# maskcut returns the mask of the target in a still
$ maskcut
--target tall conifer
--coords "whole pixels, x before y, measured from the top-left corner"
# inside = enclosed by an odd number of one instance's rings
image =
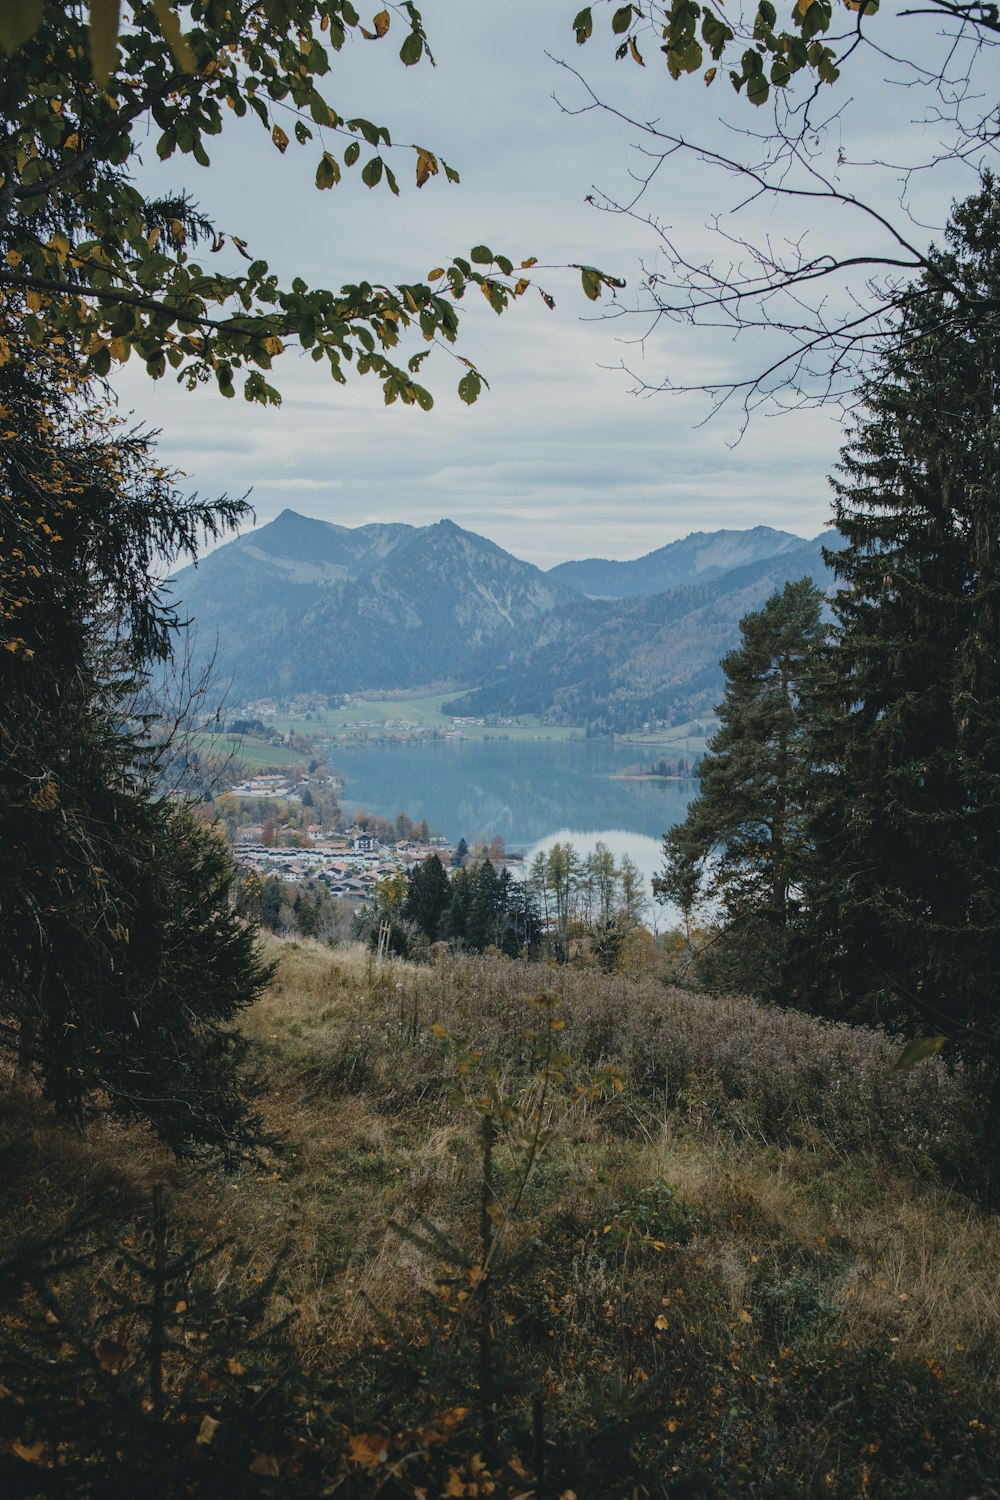
[[[840,581],[831,674],[816,705],[815,858],[808,880],[797,986],[807,1002],[853,1019],[884,1022],[904,1032],[947,1036],[968,1060],[996,1068],[1000,1047],[996,978],[1000,904],[1000,189],[988,176],[977,194],[954,211],[944,249],[935,251],[905,300],[901,326],[881,353],[835,479],[837,524],[847,548],[827,558]]]

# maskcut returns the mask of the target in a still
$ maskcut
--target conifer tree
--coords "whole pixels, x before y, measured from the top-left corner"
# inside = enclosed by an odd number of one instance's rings
[[[906,296],[901,325],[881,354],[835,479],[836,522],[848,545],[828,558],[840,582],[830,674],[818,703],[814,741],[816,855],[808,878],[797,981],[805,1002],[849,1019],[882,1022],[909,1034],[946,1036],[968,1061],[999,1071],[1000,1013],[996,999],[996,957],[1000,915],[1000,202],[997,179],[986,176],[979,192],[955,210],[943,246]]]
[[[727,685],[718,712],[721,723],[700,766],[700,790],[685,819],[664,837],[665,868],[653,883],[657,900],[675,902],[688,918],[699,905],[711,912],[725,937],[716,944],[716,966],[724,953],[728,980],[759,990],[764,988],[800,877],[804,847],[802,795],[805,746],[804,694],[823,646],[822,594],[808,577],[784,587],[740,622],[742,643],[722,660]]]
[[[26,356],[17,312],[0,300],[0,327],[18,356],[0,366],[0,930],[0,1046],[38,1077],[58,1109],[79,1122],[100,1102],[119,1114],[144,1116],[177,1151],[203,1144],[232,1154],[256,1134],[241,1082],[242,1044],[230,1027],[235,1016],[259,991],[267,974],[255,951],[254,935],[229,906],[233,864],[222,842],[178,804],[156,794],[158,751],[136,701],[148,663],[167,658],[176,618],[157,588],[156,566],[193,548],[202,529],[217,534],[246,510],[241,503],[184,502],[154,462],[148,437],[123,433],[62,345]]]

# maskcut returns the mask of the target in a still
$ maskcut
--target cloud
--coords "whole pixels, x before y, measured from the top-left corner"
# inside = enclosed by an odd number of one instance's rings
[[[464,301],[460,350],[483,368],[491,389],[469,410],[454,390],[463,370],[447,349],[435,350],[425,369],[437,402],[431,414],[384,404],[377,384],[365,379],[337,388],[311,360],[285,355],[274,376],[285,397],[280,410],[252,408],[203,387],[191,395],[165,380],[153,386],[132,361],[116,379],[124,404],[162,432],[161,452],[201,493],[252,491],[260,522],[273,518],[290,500],[312,515],[351,524],[374,520],[432,521],[446,515],[543,565],[582,555],[632,557],[691,531],[765,524],[812,535],[828,522],[828,475],[842,441],[842,423],[833,412],[800,411],[780,420],[756,420],[741,441],[737,408],[699,426],[709,410],[704,397],[631,396],[635,382],[692,384],[757,369],[776,345],[766,332],[734,342],[730,331],[686,328],[635,313],[609,318],[583,298],[575,262],[600,265],[629,280],[619,306],[634,307],[641,261],[656,262],[659,225],[698,258],[719,247],[708,225],[716,211],[731,235],[763,229],[778,243],[803,232],[802,218],[761,202],[737,209],[746,188],[681,155],[665,162],[639,208],[656,222],[597,212],[585,201],[597,184],[623,197],[635,190],[642,131],[598,111],[570,114],[587,100],[579,84],[545,52],[582,66],[627,115],[733,143],[720,111],[745,124],[746,104],[718,85],[708,93],[697,79],[672,85],[654,63],[644,70],[612,61],[606,39],[578,52],[565,6],[508,0],[501,17],[465,0],[439,0],[427,16],[438,67],[402,69],[389,46],[362,43],[335,60],[330,93],[343,113],[386,119],[397,142],[426,144],[462,172],[460,188],[435,179],[419,192],[406,180],[413,163],[404,147],[400,164],[401,198],[366,190],[351,171],[333,193],[313,190],[314,145],[279,156],[253,121],[233,122],[212,145],[214,167],[204,174],[183,160],[146,166],[149,180],[176,189],[179,174],[222,227],[245,237],[281,276],[332,286],[359,279],[410,280],[475,243],[539,258],[536,276],[557,298],[553,313],[532,293],[500,320],[474,293]],[[913,143],[903,104],[874,89],[866,113],[895,151]],[[809,221],[810,245],[845,245],[859,233],[856,218],[820,203]],[[849,157],[864,154],[847,116],[840,136]]]

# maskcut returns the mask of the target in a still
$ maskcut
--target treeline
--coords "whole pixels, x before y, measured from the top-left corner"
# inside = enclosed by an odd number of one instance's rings
[[[807,578],[788,586],[742,622],[742,645],[723,660],[726,686],[718,730],[701,765],[701,794],[665,841],[666,865],[658,892],[713,929],[710,943],[695,955],[704,979],[840,1019],[886,1026],[913,1041],[912,1058],[944,1046],[983,1079],[994,1110],[1000,1099],[1000,1032],[995,977],[1000,911],[1000,594],[1000,449],[996,417],[1000,370],[1000,329],[995,321],[955,309],[951,287],[968,286],[973,299],[999,278],[1000,192],[989,177],[981,193],[954,211],[947,249],[915,287],[899,333],[870,379],[834,484],[836,524],[845,545],[826,555],[839,583],[828,626],[822,597]]]
[[[427,958],[436,943],[453,952],[498,953],[508,957],[596,963],[610,972],[626,961],[634,967],[650,938],[639,936],[648,905],[643,878],[637,866],[626,854],[617,863],[611,850],[599,842],[591,854],[582,856],[572,844],[558,844],[536,855],[523,880],[516,879],[506,865],[499,866],[487,855],[460,863],[450,876],[436,854],[425,860],[407,875],[381,882],[377,900],[359,914],[359,931],[375,948],[382,928],[388,927],[390,950],[405,957]]]

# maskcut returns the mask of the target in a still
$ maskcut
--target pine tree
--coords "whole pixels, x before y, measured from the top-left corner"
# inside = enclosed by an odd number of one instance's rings
[[[986,176],[980,192],[955,210],[946,238],[907,295],[900,327],[882,353],[838,470],[835,518],[848,546],[827,558],[839,579],[832,672],[817,706],[815,742],[815,859],[808,877],[797,989],[806,1002],[847,1018],[883,1022],[904,1032],[947,1036],[965,1059],[998,1072],[1000,1045],[996,984],[997,935],[1000,929],[1000,591],[1000,189]]]
[[[721,723],[700,766],[700,790],[683,821],[664,836],[665,867],[653,884],[657,900],[677,903],[688,918],[697,907],[705,908],[721,928],[712,957],[720,977],[758,991],[766,987],[801,875],[804,844],[802,796],[806,731],[803,700],[823,647],[822,594],[808,577],[776,591],[761,609],[741,619],[741,645],[722,660],[727,685],[718,712]]]
[[[408,876],[408,888],[402,908],[402,916],[413,923],[432,942],[438,939],[441,919],[452,900],[451,882],[438,856],[434,854],[419,864]]]
[[[122,433],[106,403],[95,400],[63,345],[26,357],[16,313],[0,301],[0,327],[17,356],[0,366],[0,890],[0,1047],[17,1052],[20,1068],[37,1074],[58,1110],[79,1122],[99,1104],[121,1115],[143,1115],[178,1152],[199,1144],[236,1152],[257,1134],[240,1080],[243,1045],[231,1028],[236,1013],[260,991],[267,974],[256,953],[254,935],[229,905],[234,866],[222,841],[156,789],[159,751],[137,706],[148,663],[168,658],[176,618],[157,588],[156,568],[182,552],[192,553],[202,528],[218,534],[245,506],[181,501],[154,462],[148,437]]]

